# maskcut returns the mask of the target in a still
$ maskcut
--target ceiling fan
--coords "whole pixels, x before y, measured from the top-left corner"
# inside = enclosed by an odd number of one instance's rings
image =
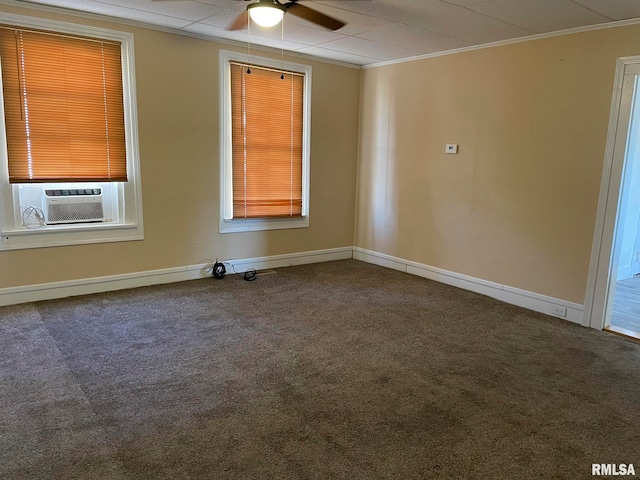
[[[330,30],[337,30],[346,25],[346,23],[298,3],[299,0],[292,0],[282,3],[278,0],[253,0],[247,7],[227,28],[227,30],[238,30],[243,29],[248,25],[249,17],[259,25],[266,27],[270,27],[277,24],[282,20],[284,13],[288,13]]]

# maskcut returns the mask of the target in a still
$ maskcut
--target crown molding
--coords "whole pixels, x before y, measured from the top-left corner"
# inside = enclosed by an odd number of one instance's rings
[[[507,45],[527,42],[556,37],[606,29],[640,24],[640,18],[634,18],[625,20],[615,21],[592,25],[538,34],[531,35],[488,43],[428,54],[421,55],[408,58],[379,62],[361,66],[361,69],[367,69],[416,61],[426,59],[456,54],[483,49],[492,48]]]

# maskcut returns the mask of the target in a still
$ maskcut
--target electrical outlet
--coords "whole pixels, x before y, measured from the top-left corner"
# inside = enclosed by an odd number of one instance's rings
[[[560,317],[566,318],[567,314],[567,309],[566,307],[558,306],[553,306],[551,313],[552,315]]]

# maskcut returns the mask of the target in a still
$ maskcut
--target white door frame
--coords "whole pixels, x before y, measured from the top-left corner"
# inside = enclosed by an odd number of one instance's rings
[[[602,330],[605,326],[605,322],[611,289],[615,281],[612,277],[615,267],[612,261],[621,185],[626,155],[628,135],[632,112],[636,79],[640,74],[640,56],[621,57],[617,61],[608,132],[598,206],[584,307],[583,325]]]

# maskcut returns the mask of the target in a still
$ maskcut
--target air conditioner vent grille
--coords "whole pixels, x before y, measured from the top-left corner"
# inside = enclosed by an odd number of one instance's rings
[[[78,222],[103,221],[103,212],[102,203],[77,203],[75,204],[53,204],[49,205],[47,213],[47,223],[74,223]]]

